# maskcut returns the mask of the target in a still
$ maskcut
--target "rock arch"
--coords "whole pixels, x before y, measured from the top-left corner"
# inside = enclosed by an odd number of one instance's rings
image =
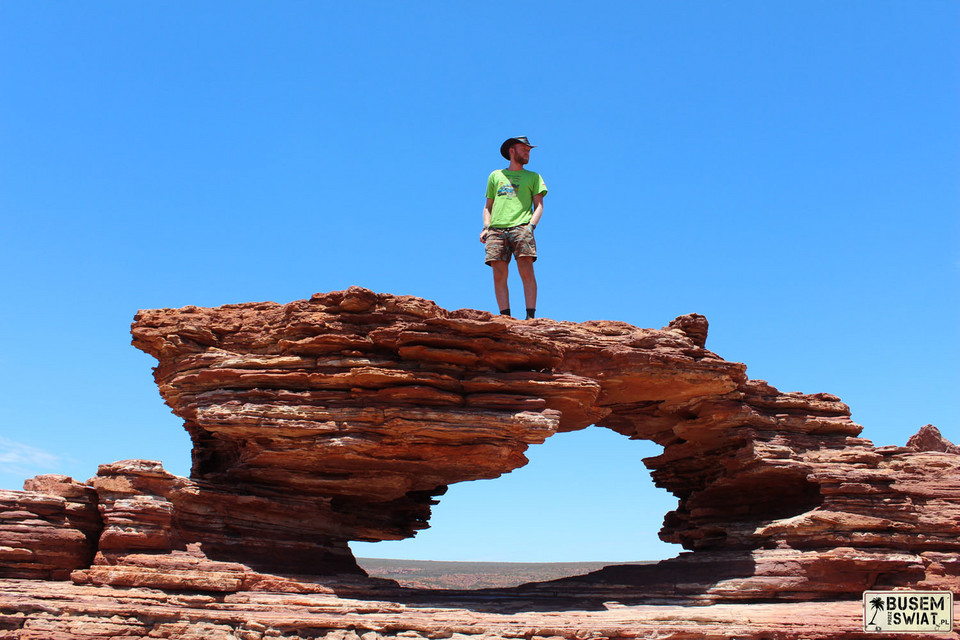
[[[600,577],[657,595],[698,595],[710,598],[821,597],[886,584],[957,584],[956,519],[960,487],[943,487],[937,508],[930,507],[929,456],[937,456],[944,473],[958,469],[957,454],[872,447],[837,396],[783,393],[764,382],[747,379],[745,365],[726,361],[706,349],[707,321],[695,314],[680,317],[658,331],[616,322],[519,321],[472,310],[447,311],[426,300],[353,288],[287,304],[263,303],[140,311],[132,327],[134,345],[157,358],[155,378],[165,402],[183,419],[194,443],[191,479],[177,478],[149,465],[108,465],[97,478],[104,521],[98,563],[121,566],[132,553],[187,551],[211,560],[242,562],[264,571],[358,572],[346,541],[400,539],[428,526],[430,508],[451,483],[498,476],[526,463],[524,451],[555,433],[596,425],[664,446],[663,454],[647,460],[654,482],[678,498],[678,508],[667,515],[660,537],[692,552],[641,574],[609,572]],[[128,496],[149,496],[156,516],[139,523],[144,530],[165,526],[166,536],[134,535],[113,506]],[[893,477],[905,468],[921,479],[911,485]]]

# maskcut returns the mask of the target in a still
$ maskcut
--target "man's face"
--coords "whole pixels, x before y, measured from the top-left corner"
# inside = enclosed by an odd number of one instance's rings
[[[516,161],[522,164],[525,164],[529,162],[529,155],[532,148],[531,146],[520,143],[516,143],[511,148],[511,154]]]

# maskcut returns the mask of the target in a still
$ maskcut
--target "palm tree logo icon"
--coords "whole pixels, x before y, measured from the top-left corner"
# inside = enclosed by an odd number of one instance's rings
[[[874,625],[874,621],[878,612],[884,610],[883,601],[881,597],[875,597],[870,600],[870,605],[874,612],[872,617],[868,625]]]

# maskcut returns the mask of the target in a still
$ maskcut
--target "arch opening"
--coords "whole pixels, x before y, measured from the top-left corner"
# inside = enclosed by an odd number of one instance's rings
[[[581,430],[559,433],[526,450],[528,464],[494,480],[465,482],[451,485],[431,514],[430,527],[407,540],[349,544],[360,565],[372,575],[410,581],[412,575],[419,575],[421,580],[432,571],[456,574],[460,582],[478,588],[484,586],[508,586],[530,580],[542,580],[586,573],[610,564],[654,562],[677,555],[680,547],[661,541],[658,536],[665,515],[677,506],[677,498],[655,486],[641,459],[661,454],[662,447],[648,440],[630,440],[608,428],[593,426]],[[490,574],[500,572],[502,580]]]

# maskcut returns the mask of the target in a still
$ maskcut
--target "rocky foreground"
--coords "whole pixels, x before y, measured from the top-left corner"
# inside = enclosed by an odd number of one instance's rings
[[[956,591],[960,583],[960,452],[929,425],[903,446],[873,447],[837,396],[783,393],[706,349],[707,323],[701,315],[682,316],[659,331],[613,322],[518,321],[471,310],[447,311],[426,300],[353,288],[283,305],[266,303],[140,311],[133,325],[134,344],[158,359],[155,375],[163,399],[183,420],[194,444],[191,478],[174,477],[154,461],[106,463],[87,484],[57,475],[28,480],[22,492],[0,490],[0,638],[149,637],[212,638],[424,636],[743,638],[862,637],[861,591],[912,587]],[[350,553],[349,540],[403,539],[428,526],[431,506],[450,483],[499,476],[527,463],[523,451],[557,433],[594,425],[663,445],[663,454],[643,460],[657,485],[677,496],[679,506],[665,517],[660,537],[688,551],[660,564],[609,567],[589,575],[507,589],[465,592],[404,589],[391,582],[367,578]]]
[[[68,583],[0,579],[0,640],[44,640],[166,638],[185,640],[258,640],[274,638],[342,640],[419,639],[482,640],[509,638],[536,640],[634,639],[691,640],[877,639],[885,636],[863,631],[861,602],[721,604],[693,607],[678,605],[625,605],[615,602],[593,607],[559,605],[527,600],[420,594],[412,600],[365,597],[360,598],[314,593],[239,592],[229,593],[173,592],[146,588],[81,587]],[[914,640],[940,640],[955,634],[914,633],[900,636]]]

